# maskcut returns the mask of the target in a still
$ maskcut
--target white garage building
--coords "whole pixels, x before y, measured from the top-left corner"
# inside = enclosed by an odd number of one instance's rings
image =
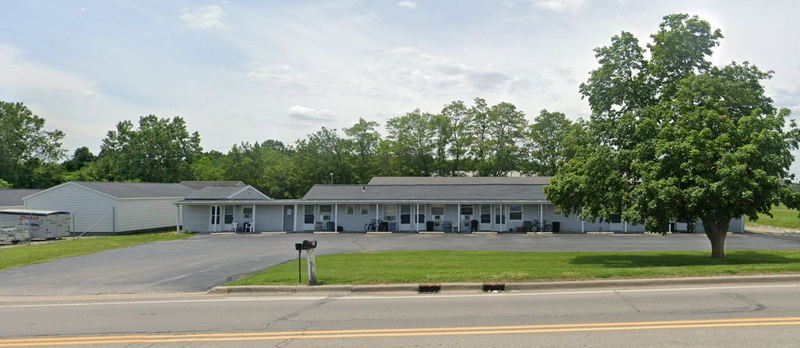
[[[135,183],[113,182],[69,182],[23,197],[25,209],[52,210],[71,212],[73,233],[102,234],[130,233],[175,227],[177,210],[174,203],[207,186],[235,186],[244,185],[240,182],[194,182],[172,183]]]

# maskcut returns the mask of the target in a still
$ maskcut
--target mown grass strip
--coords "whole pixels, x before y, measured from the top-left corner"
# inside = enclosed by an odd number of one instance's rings
[[[748,219],[747,223],[752,224],[777,227],[795,230],[800,230],[800,218],[797,210],[790,209],[783,205],[773,207],[770,212],[774,216],[770,217],[765,214],[759,214],[759,219],[755,221]]]
[[[317,275],[319,284],[372,284],[405,283],[476,282],[514,282],[548,280],[568,280],[731,275],[800,272],[800,250],[760,251],[729,251],[723,260],[710,259],[707,251],[687,252],[505,252],[483,251],[418,251],[329,255],[317,256]],[[274,267],[233,282],[228,285],[268,285],[297,283],[297,259]],[[305,260],[302,261],[303,281],[306,281]]]
[[[44,244],[24,245],[0,249],[0,270],[27,265],[45,262],[67,257],[85,255],[107,250],[154,242],[182,239],[191,236],[187,234],[176,234],[172,232],[159,232],[142,234],[95,237],[90,237],[73,240],[69,237],[67,239]]]

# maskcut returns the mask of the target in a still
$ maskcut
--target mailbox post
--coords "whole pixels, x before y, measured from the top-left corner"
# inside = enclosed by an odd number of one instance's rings
[[[295,243],[295,248],[298,252],[298,283],[302,283],[301,256],[302,251],[305,250],[307,254],[307,257],[308,285],[316,285],[316,278],[315,263],[314,250],[317,245],[317,240],[305,240],[301,243]]]

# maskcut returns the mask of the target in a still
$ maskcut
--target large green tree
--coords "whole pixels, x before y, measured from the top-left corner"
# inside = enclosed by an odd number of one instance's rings
[[[299,184],[301,191],[305,192],[315,184],[328,183],[352,183],[351,157],[352,158],[350,150],[352,147],[348,139],[341,138],[336,129],[323,128],[296,142],[294,149],[293,157],[296,168],[301,174]]]
[[[399,175],[420,176],[429,176],[434,172],[435,164],[434,154],[435,142],[435,130],[433,121],[435,116],[417,109],[404,115],[390,119],[387,123],[388,139],[391,143],[390,150],[394,158],[393,164],[397,169]]]
[[[365,183],[378,172],[377,170],[381,163],[376,163],[376,156],[381,140],[381,136],[377,129],[379,125],[377,122],[365,120],[359,117],[359,121],[352,126],[344,129],[344,133],[348,138],[352,154],[351,160],[354,162],[350,165],[352,168],[354,181],[358,183]]]
[[[60,130],[46,131],[44,119],[34,114],[23,103],[11,103],[0,101],[0,154],[0,178],[8,182],[15,187],[47,187],[57,182],[60,172],[55,163],[65,154],[61,146],[61,141],[64,135]]]
[[[711,64],[710,55],[723,35],[700,18],[682,14],[667,15],[648,46],[650,59],[645,59],[645,51],[631,33],[624,33],[613,37],[609,46],[596,49],[599,66],[581,86],[581,91],[588,99],[593,112],[583,140],[574,158],[559,170],[551,185],[546,188],[549,199],[571,213],[579,213],[582,218],[607,220],[618,214],[629,222],[645,224],[650,231],[665,232],[672,221],[701,222],[711,245],[713,258],[723,258],[725,241],[731,219],[745,215],[756,220],[758,212],[768,214],[773,205],[783,203],[796,208],[800,202],[800,195],[790,189],[787,179],[793,158],[791,151],[798,148],[800,133],[793,122],[788,122],[789,110],[776,110],[761,83],[772,75],[748,63],[733,63],[720,67]]]
[[[547,176],[554,176],[559,168],[569,159],[572,127],[572,123],[563,113],[557,112],[550,112],[546,110],[542,110],[529,127],[525,143],[528,157],[527,165],[524,171],[528,174]]]
[[[100,157],[106,170],[105,177],[115,180],[128,181],[161,182],[175,182],[193,178],[191,164],[202,151],[199,134],[195,132],[190,134],[186,127],[185,121],[181,117],[167,118],[160,118],[154,115],[140,117],[138,128],[134,128],[134,124],[130,121],[123,121],[118,123],[115,130],[109,131],[101,146]]]

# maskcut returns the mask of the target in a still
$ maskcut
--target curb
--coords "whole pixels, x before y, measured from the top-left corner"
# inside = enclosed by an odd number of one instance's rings
[[[317,286],[295,285],[224,286],[218,286],[209,290],[207,294],[300,294],[326,292],[349,293],[378,293],[393,292],[434,293],[456,291],[486,291],[490,289],[501,289],[505,291],[520,291],[562,289],[578,289],[616,287],[631,287],[675,285],[742,284],[772,282],[800,281],[800,273],[794,274],[699,277],[627,279],[538,282],[516,283],[452,283],[430,284],[386,284],[364,285],[321,285]]]

